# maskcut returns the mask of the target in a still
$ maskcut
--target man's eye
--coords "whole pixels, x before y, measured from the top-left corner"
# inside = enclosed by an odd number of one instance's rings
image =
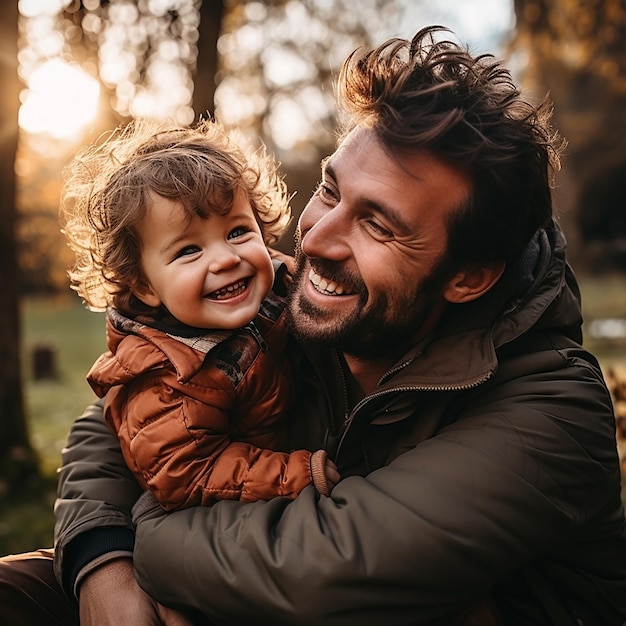
[[[366,222],[367,226],[372,232],[376,236],[380,238],[384,238],[388,239],[393,237],[393,233],[388,229],[383,226],[379,223],[372,220]]]
[[[325,181],[321,181],[318,186],[318,193],[322,198],[335,201],[338,200],[338,194],[334,186]]]
[[[235,239],[243,236],[249,232],[250,232],[250,229],[246,227],[242,226],[238,226],[238,227],[232,229],[228,235],[228,239]]]

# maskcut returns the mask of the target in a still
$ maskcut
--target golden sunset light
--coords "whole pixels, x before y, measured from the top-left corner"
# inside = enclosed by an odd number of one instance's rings
[[[99,89],[97,81],[76,66],[67,63],[59,59],[52,59],[40,66],[29,78],[28,89],[24,91],[19,116],[19,124],[24,131],[34,134],[47,134],[55,138],[68,139],[80,134],[82,130],[92,122],[97,112]]]

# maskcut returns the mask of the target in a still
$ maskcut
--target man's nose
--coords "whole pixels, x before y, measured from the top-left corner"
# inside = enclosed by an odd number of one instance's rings
[[[308,257],[316,257],[329,259],[337,261],[346,259],[350,253],[350,248],[348,244],[350,229],[346,214],[340,204],[330,209],[321,210],[312,206],[307,206],[303,212],[299,221],[301,236],[301,248]]]

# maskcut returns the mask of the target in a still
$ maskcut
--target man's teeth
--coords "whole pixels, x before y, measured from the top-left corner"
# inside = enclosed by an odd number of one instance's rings
[[[327,294],[343,295],[344,291],[344,287],[319,275],[312,268],[309,272],[309,279],[318,291]]]
[[[243,279],[213,292],[208,296],[212,299],[223,299],[228,297],[232,297],[239,294],[245,289],[247,280]]]

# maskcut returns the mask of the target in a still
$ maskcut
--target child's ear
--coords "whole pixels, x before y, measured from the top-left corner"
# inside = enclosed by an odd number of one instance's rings
[[[447,284],[443,292],[443,296],[447,302],[457,304],[470,302],[479,298],[490,290],[497,282],[504,272],[505,266],[505,261],[495,261],[487,265],[471,267],[458,272]]]
[[[159,297],[152,289],[150,285],[146,283],[143,283],[132,288],[133,295],[146,305],[154,308],[158,308],[162,303]]]

